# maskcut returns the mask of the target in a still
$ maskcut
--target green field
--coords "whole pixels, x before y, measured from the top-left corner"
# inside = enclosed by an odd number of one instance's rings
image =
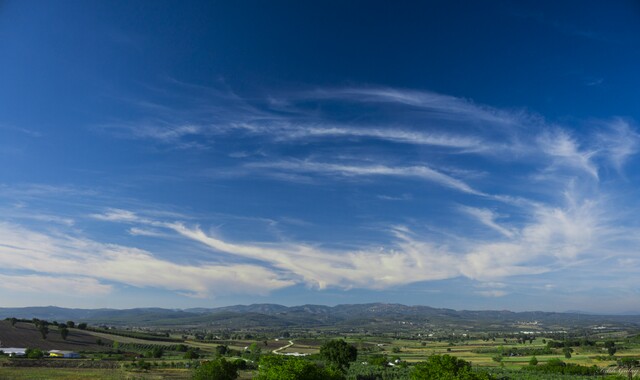
[[[103,369],[70,369],[48,368],[6,368],[0,368],[0,379],[23,380],[93,380],[97,379],[112,380],[133,380],[190,379],[190,372],[187,370],[173,370],[151,371],[147,373],[137,372],[129,372],[118,369],[109,370]]]

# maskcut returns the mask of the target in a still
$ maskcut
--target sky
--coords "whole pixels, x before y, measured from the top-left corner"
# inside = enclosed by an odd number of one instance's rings
[[[0,307],[51,305],[82,308],[205,307],[257,303],[328,305],[379,302],[473,310],[490,309],[640,313],[640,126],[640,4],[636,1],[315,1],[6,1],[0,1]]]

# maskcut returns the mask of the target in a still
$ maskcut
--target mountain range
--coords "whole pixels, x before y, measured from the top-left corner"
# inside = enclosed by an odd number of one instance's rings
[[[445,328],[497,330],[512,329],[540,329],[553,330],[573,328],[640,328],[640,315],[598,315],[575,312],[564,313],[533,311],[529,312],[495,311],[475,311],[381,303],[347,304],[334,306],[316,305],[287,306],[272,304],[237,305],[213,308],[172,309],[156,308],[114,309],[78,309],[50,306],[42,307],[0,308],[0,318],[15,317],[25,319],[37,318],[52,321],[72,321],[116,326],[210,328],[240,329],[255,328],[277,329],[316,328],[334,328],[340,330],[366,330],[370,331],[396,329],[400,326],[413,329]]]

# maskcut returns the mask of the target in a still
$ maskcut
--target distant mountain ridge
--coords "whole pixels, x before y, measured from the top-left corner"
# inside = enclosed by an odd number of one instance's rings
[[[44,307],[0,308],[0,319],[11,317],[27,319],[36,318],[62,322],[69,320],[108,325],[161,327],[177,326],[188,327],[208,326],[212,328],[253,328],[257,327],[272,328],[308,327],[365,328],[374,330],[383,326],[393,326],[402,323],[418,326],[434,325],[456,327],[483,326],[487,328],[494,326],[515,326],[534,322],[542,324],[549,328],[559,328],[563,326],[586,327],[601,324],[614,324],[618,326],[640,327],[640,315],[600,315],[580,313],[564,313],[535,311],[527,312],[498,311],[492,310],[481,311],[457,310],[424,306],[410,306],[399,304],[377,303],[347,304],[333,306],[315,305],[286,306],[274,304],[237,305],[213,308],[170,309],[158,308],[108,309],[78,309],[50,306]]]

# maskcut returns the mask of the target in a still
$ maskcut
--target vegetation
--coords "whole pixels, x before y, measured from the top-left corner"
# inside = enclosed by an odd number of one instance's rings
[[[238,376],[238,369],[234,363],[229,362],[223,358],[222,358],[207,362],[199,366],[195,371],[193,376],[193,380],[209,380],[213,379],[218,380],[235,380]]]
[[[494,378],[485,373],[478,373],[473,371],[470,363],[452,356],[446,355],[434,355],[428,358],[425,362],[417,364],[411,374],[411,380],[417,380],[488,380]]]
[[[28,359],[0,358],[6,364],[36,366],[30,370],[37,374],[38,366],[107,366],[124,378],[147,379],[264,379],[287,380],[291,379],[376,380],[438,379],[455,380],[543,380],[552,379],[563,380],[626,379],[638,372],[640,352],[640,326],[635,325],[593,329],[561,329],[546,332],[542,326],[524,324],[517,329],[532,329],[525,333],[504,327],[504,331],[498,331],[496,327],[485,331],[472,323],[464,329],[433,323],[414,325],[398,317],[395,327],[388,332],[386,326],[380,330],[339,330],[329,323],[324,328],[272,328],[267,326],[237,330],[178,326],[172,329],[140,327],[85,326],[81,331],[73,321],[62,323],[33,319],[0,320],[0,339],[7,347],[30,347]],[[83,359],[48,359],[46,352],[52,349],[81,351]],[[53,332],[42,339],[42,325]],[[20,375],[14,378],[39,378]]]
[[[357,356],[357,349],[352,345],[345,342],[344,340],[339,339],[337,340],[332,340],[324,344],[320,349],[320,356],[330,364],[340,371],[343,371],[348,368],[350,363],[356,360]]]
[[[254,379],[259,380],[342,380],[345,378],[343,374],[331,367],[322,367],[311,361],[300,358],[269,355],[263,357],[260,361],[260,368],[259,375]]]

